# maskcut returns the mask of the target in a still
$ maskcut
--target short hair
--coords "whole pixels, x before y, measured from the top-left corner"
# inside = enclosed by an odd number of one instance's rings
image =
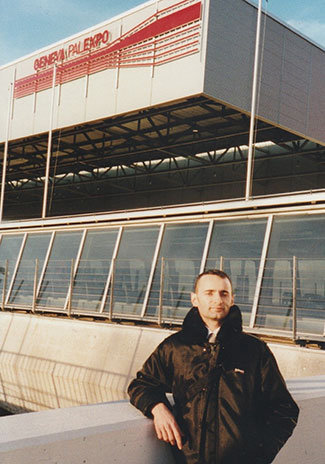
[[[227,279],[229,282],[231,287],[231,291],[233,292],[233,288],[231,279],[230,278],[227,273],[221,270],[217,269],[209,269],[199,274],[196,278],[194,284],[194,293],[196,293],[198,284],[201,278],[206,275],[214,275],[223,279]]]

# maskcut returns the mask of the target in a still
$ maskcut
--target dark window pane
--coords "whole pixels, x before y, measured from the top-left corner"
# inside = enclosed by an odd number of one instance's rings
[[[215,222],[206,265],[206,269],[219,268],[223,261],[223,270],[229,275],[232,280],[235,297],[235,301],[241,309],[244,323],[248,325],[250,317],[255,291],[266,227],[266,219],[254,219],[250,220],[222,221]]]
[[[164,258],[163,301],[163,309],[162,313],[165,318],[182,319],[191,307],[190,294],[193,288],[193,284],[196,276],[199,272],[207,233],[208,223],[196,223],[190,224],[167,225],[165,231],[152,286],[146,314],[149,316],[157,316],[159,307],[159,298],[161,267],[161,258]]]
[[[325,217],[321,215],[309,216],[281,217],[275,219],[264,273],[256,323],[257,327],[264,327],[292,331],[293,276],[294,270],[294,255],[297,259],[295,268],[296,284],[297,329],[302,332],[318,334],[323,334],[324,329],[325,309]]]
[[[100,310],[100,305],[103,295],[111,263],[113,253],[118,233],[118,229],[108,229],[110,230],[89,231],[86,238],[74,283],[72,299],[72,308],[85,310],[96,311]]]
[[[43,266],[51,235],[49,234],[30,234],[27,238],[19,267],[11,293],[9,303],[28,305],[32,305],[36,259],[38,260],[38,281]]]
[[[3,235],[0,245],[0,275],[1,295],[3,291],[3,279],[5,271],[6,260],[8,260],[8,269],[6,289],[8,290],[16,263],[17,259],[20,249],[23,237],[22,233],[19,235]]]
[[[65,303],[70,282],[71,268],[72,260],[76,260],[78,249],[79,249],[82,232],[78,231],[79,232],[58,232],[55,237],[50,257],[42,283],[37,303],[37,305],[44,307],[54,307],[63,309]]]
[[[121,241],[118,254],[115,265],[113,297],[113,314],[133,314],[140,315],[142,310],[144,298],[152,265],[153,256],[156,248],[159,231],[159,226],[153,227],[129,228],[124,230]],[[106,309],[108,312],[110,302],[108,298]]]

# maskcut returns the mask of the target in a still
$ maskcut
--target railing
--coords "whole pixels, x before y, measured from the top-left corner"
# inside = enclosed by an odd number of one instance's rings
[[[42,271],[38,260],[25,261],[23,269],[10,275],[8,259],[0,270],[0,279],[2,273],[2,310],[23,309],[35,312],[53,312],[64,313],[70,316],[87,314],[112,319],[125,319],[149,321],[161,324],[180,324],[191,305],[190,296],[195,278],[200,269],[201,261],[189,259],[170,259],[160,258],[153,274],[146,263],[139,260],[105,259],[83,260],[77,269],[74,260],[52,260],[50,266]],[[325,301],[325,260],[316,260],[298,259],[294,256],[280,259],[266,259],[261,280],[257,279],[260,272],[260,260],[256,258],[226,258],[221,256],[217,259],[206,261],[209,267],[223,268],[232,278],[236,302],[242,311],[244,325],[249,328],[263,332],[268,331],[285,334],[295,340],[306,336],[324,339]]]

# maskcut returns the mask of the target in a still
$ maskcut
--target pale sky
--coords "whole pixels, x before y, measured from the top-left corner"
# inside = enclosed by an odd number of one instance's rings
[[[143,3],[143,0],[0,0],[0,66],[86,29],[111,18]],[[325,0],[263,0],[263,7],[282,20],[289,24],[320,45],[325,49]]]

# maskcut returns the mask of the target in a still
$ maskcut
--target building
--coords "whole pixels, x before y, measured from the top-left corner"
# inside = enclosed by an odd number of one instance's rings
[[[257,7],[245,0],[160,0],[148,2],[120,16],[0,68],[0,152],[2,169],[0,258],[2,278],[2,310],[7,311],[23,310],[33,313],[50,313],[167,325],[180,324],[189,307],[189,294],[196,274],[206,268],[221,267],[232,276],[237,301],[242,310],[246,330],[266,335],[274,335],[304,343],[309,340],[324,345],[325,294],[325,54],[323,49],[270,15],[262,15],[257,115],[254,131],[253,163],[249,161],[248,152],[257,15]]]

